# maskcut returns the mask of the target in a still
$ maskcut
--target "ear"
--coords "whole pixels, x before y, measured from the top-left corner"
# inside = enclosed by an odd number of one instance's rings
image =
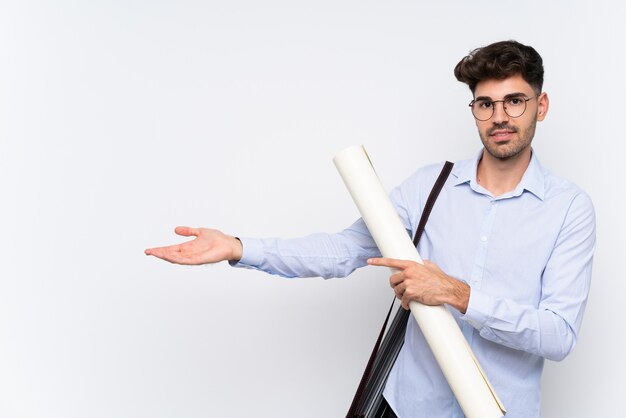
[[[549,98],[547,93],[545,92],[544,92],[539,95],[537,99],[538,105],[537,120],[542,122],[545,118],[547,114],[549,107]]]

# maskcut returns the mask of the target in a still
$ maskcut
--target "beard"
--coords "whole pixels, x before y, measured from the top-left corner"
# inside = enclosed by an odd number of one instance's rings
[[[479,135],[486,151],[493,157],[500,160],[507,160],[513,158],[522,153],[525,149],[529,147],[535,134],[537,120],[536,117],[532,120],[531,124],[524,129],[520,129],[509,125],[505,123],[494,125],[489,129],[484,132],[479,129]],[[498,144],[491,141],[491,134],[496,130],[503,130],[501,129],[510,130],[517,134],[517,138],[513,139],[506,143]]]

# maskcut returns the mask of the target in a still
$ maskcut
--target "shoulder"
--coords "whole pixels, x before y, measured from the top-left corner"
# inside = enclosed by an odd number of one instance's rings
[[[545,202],[558,201],[568,204],[568,206],[573,205],[581,207],[586,207],[588,210],[593,211],[593,204],[591,199],[587,192],[571,181],[565,178],[561,177],[542,167],[542,171],[544,179],[545,189]]]
[[[561,219],[560,223],[562,230],[568,230],[574,228],[584,228],[590,230],[595,230],[595,211],[593,203],[588,193],[571,181],[567,179],[554,174],[548,169],[542,168],[544,178],[545,190],[544,203],[548,212]]]

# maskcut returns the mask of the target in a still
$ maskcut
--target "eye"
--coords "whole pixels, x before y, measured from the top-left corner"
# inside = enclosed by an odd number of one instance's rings
[[[491,109],[493,105],[493,102],[485,100],[480,100],[476,102],[476,104],[477,108],[482,109]]]
[[[507,100],[507,103],[512,106],[517,106],[521,105],[524,101],[524,99],[519,97],[514,97]]]

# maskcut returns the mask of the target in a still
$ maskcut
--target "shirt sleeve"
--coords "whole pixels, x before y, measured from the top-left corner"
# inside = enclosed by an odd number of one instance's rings
[[[267,238],[263,239],[242,238],[243,252],[241,260],[232,266],[255,269],[288,278],[301,277],[321,277],[325,278],[344,277],[348,275],[357,268],[364,266],[368,258],[378,256],[379,252],[363,221],[359,219],[354,224],[342,231],[334,234],[318,233],[294,239]]]
[[[524,351],[557,361],[564,359],[573,350],[581,323],[590,287],[593,255],[595,244],[595,216],[593,206],[588,196],[581,193],[573,199],[558,237],[542,276],[542,295],[538,307],[521,304],[513,300],[502,298],[495,298],[479,290],[472,288],[468,308],[465,315],[461,317],[479,331],[482,337],[505,346]]]
[[[326,278],[345,277],[358,268],[366,265],[368,258],[377,257],[381,255],[363,220],[359,219],[343,231],[334,234],[318,233],[294,239],[267,238],[263,239],[247,238],[240,238],[243,248],[242,258],[237,262],[231,262],[231,266],[254,269],[289,278],[300,277],[321,277]],[[405,202],[405,193],[402,189],[410,186],[407,180],[390,194],[391,201],[398,212],[408,234],[412,233],[411,220],[409,215],[410,211]]]

